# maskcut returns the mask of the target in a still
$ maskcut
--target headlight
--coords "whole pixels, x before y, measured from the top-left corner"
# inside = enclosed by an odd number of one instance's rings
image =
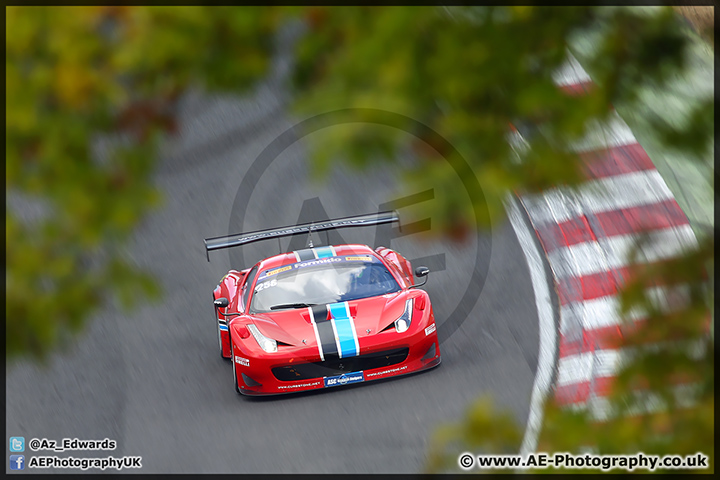
[[[254,324],[248,324],[247,327],[261,348],[266,352],[270,353],[277,352],[277,342],[273,339],[264,336]]]
[[[394,322],[397,333],[402,333],[408,330],[411,323],[413,306],[413,299],[408,299],[406,302],[405,309],[402,315]]]

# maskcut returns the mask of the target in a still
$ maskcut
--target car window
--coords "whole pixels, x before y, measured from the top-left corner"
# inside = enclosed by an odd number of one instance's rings
[[[242,305],[240,306],[244,312],[246,309],[245,307],[247,304],[250,288],[249,288],[252,284],[254,280],[258,270],[257,264],[249,273],[246,278],[246,281],[243,287],[241,294]]]
[[[388,269],[378,260],[366,262],[346,260],[342,257],[333,257],[338,259],[337,263],[319,264],[317,260],[297,263],[293,265],[266,270],[259,277],[250,306],[250,313],[268,312],[285,308],[299,308],[304,305],[325,304],[348,301],[391,293],[401,290],[400,286]],[[373,257],[363,257],[369,260]]]

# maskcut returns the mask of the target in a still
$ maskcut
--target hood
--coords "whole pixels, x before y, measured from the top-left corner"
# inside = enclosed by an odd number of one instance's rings
[[[348,302],[350,313],[357,333],[358,339],[376,334],[393,322],[403,313],[407,299],[413,296],[413,292],[402,291],[380,296],[356,300]],[[302,340],[306,340],[306,345],[316,345],[317,343],[308,308],[299,308],[252,315],[250,322],[255,324],[263,334],[280,342],[295,346],[303,345]]]

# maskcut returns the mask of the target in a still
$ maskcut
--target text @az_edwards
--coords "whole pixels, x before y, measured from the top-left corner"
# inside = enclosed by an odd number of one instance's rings
[[[114,440],[106,438],[101,440],[84,440],[76,438],[64,438],[60,441],[44,438],[40,439],[34,437],[29,443],[30,450],[35,451],[47,450],[60,452],[67,451],[82,451],[115,450],[118,443]]]

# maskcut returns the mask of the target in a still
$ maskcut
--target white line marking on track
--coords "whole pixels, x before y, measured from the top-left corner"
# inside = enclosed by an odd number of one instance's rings
[[[546,276],[541,256],[532,237],[535,233],[528,230],[522,218],[522,214],[513,197],[509,194],[505,202],[508,216],[527,261],[534,292],[539,325],[539,350],[537,368],[531,396],[530,407],[526,429],[520,449],[520,455],[526,455],[536,450],[543,417],[544,402],[550,388],[553,370],[556,345],[558,333],[554,322],[549,284],[551,280]]]

